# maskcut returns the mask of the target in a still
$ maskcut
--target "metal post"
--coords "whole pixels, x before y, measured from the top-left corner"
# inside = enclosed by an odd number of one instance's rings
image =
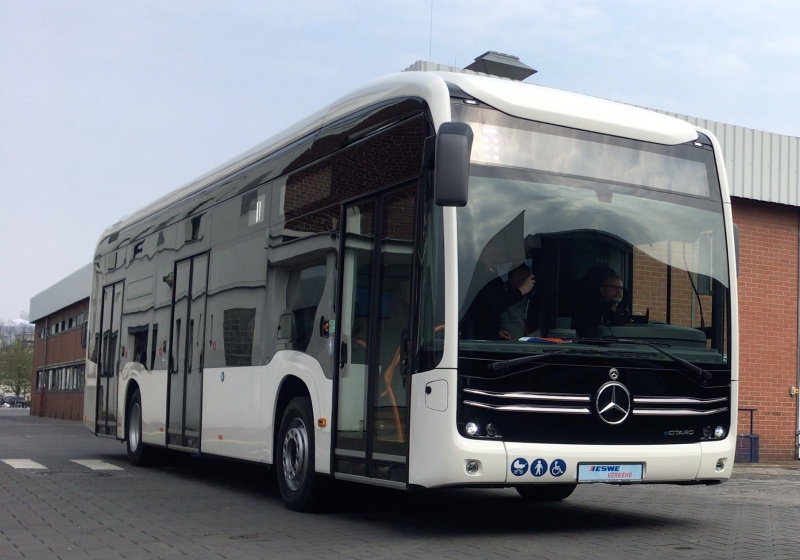
[[[798,300],[798,321],[796,325],[797,338],[796,353],[796,382],[795,387],[800,387],[800,297]],[[796,459],[800,459],[800,397],[795,395],[796,405],[796,432],[795,437]],[[798,229],[798,281],[800,282],[800,219],[797,223]],[[800,283],[796,287],[797,292],[800,293]]]

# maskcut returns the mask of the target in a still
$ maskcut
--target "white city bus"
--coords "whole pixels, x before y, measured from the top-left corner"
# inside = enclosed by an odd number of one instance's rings
[[[734,233],[720,145],[709,132],[670,117],[629,106],[516,81],[464,73],[405,72],[373,81],[276,137],[108,228],[96,248],[91,300],[84,424],[95,434],[125,441],[132,464],[145,464],[164,448],[275,465],[281,495],[288,508],[303,510],[316,506],[324,479],[348,480],[400,489],[452,486],[515,487],[523,498],[538,501],[566,499],[580,483],[719,483],[732,475],[736,437],[738,365]],[[509,282],[509,272],[522,266],[536,286],[519,289]],[[617,310],[609,318],[600,299],[611,281]]]

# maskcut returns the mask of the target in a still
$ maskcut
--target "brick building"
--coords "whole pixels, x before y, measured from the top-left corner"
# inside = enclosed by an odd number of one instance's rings
[[[737,198],[734,202],[734,220],[740,230],[741,266],[739,276],[740,330],[740,433],[748,432],[749,408],[753,408],[753,431],[759,435],[761,460],[788,460],[797,458],[798,401],[792,389],[798,385],[798,259],[800,227],[798,207]]]
[[[92,267],[87,265],[34,297],[30,303],[30,319],[35,325],[33,355],[33,374],[31,394],[31,415],[73,420],[83,420],[83,392],[85,377],[86,339],[86,323],[88,319],[89,297]]]
[[[739,433],[748,433],[752,413],[753,432],[758,434],[761,460],[791,460],[800,458],[800,407],[796,390],[800,383],[799,342],[800,242],[800,138],[770,133],[676,114],[672,115],[714,132],[722,147],[732,200],[733,220],[739,229],[740,253],[738,282],[740,311],[739,320],[740,364]]]

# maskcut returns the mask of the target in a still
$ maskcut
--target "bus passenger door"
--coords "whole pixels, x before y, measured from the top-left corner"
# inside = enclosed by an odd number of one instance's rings
[[[343,244],[340,259],[342,303],[339,314],[339,364],[337,380],[335,457],[333,468],[338,478],[357,477],[376,478],[399,483],[407,483],[408,435],[408,403],[411,308],[410,303],[410,288],[414,222],[414,186],[407,186],[346,207],[344,213]]]
[[[170,333],[167,444],[171,446],[198,450],[200,443],[202,380],[204,355],[206,296],[208,269],[208,254],[202,254],[175,263],[173,275],[172,321]]]
[[[120,344],[120,329],[123,295],[123,281],[104,286],[103,291],[100,314],[100,327],[95,336],[96,338],[94,347],[97,352],[98,375],[96,401],[96,426],[95,433],[99,435],[117,435],[117,409]]]

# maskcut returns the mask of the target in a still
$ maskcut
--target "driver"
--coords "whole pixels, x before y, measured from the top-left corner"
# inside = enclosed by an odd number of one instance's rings
[[[630,315],[622,304],[624,296],[624,287],[622,279],[614,272],[606,275],[597,289],[597,297],[594,303],[586,306],[578,310],[573,318],[573,326],[579,336],[586,337],[597,337],[597,326],[601,325],[608,326],[622,325],[630,322]]]

